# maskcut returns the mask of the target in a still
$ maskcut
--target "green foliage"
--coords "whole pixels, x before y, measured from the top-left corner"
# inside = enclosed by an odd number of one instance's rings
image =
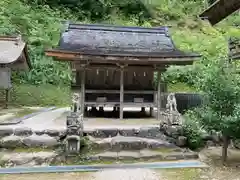
[[[186,136],[188,140],[187,143],[187,147],[194,150],[199,148],[203,147],[204,144],[203,139],[203,131],[201,127],[196,118],[195,113],[194,111],[189,111],[184,115],[184,119],[183,130],[184,136]]]
[[[173,84],[169,83],[167,85],[168,87],[167,88],[168,92],[179,92],[184,93],[182,92],[187,93],[195,93],[197,91],[194,87],[187,85],[189,84],[178,82],[177,82]]]
[[[171,25],[171,33],[176,46],[180,49],[186,51],[194,51],[203,55],[200,62],[194,63],[194,67],[186,67],[170,68],[166,73],[164,80],[171,83],[182,82],[186,83],[191,86],[194,85],[195,79],[199,71],[202,71],[203,67],[217,60],[222,56],[226,56],[227,52],[227,38],[231,36],[240,37],[240,31],[231,25],[239,24],[239,17],[237,13],[213,28],[197,18],[198,14],[203,10],[203,0],[197,0],[192,1],[186,0],[182,0],[178,1],[174,0],[154,0],[150,1],[146,0],[125,0],[121,1],[115,0],[43,0],[0,0],[0,34],[5,34],[12,35],[21,33],[28,44],[29,54],[33,69],[28,72],[17,72],[13,74],[13,82],[20,84],[31,84],[38,85],[42,84],[65,85],[69,85],[71,77],[70,70],[68,64],[55,62],[51,58],[44,56],[44,50],[56,46],[59,40],[62,27],[60,22],[63,20],[80,21],[86,23],[96,22],[135,26],[138,25],[150,27],[152,26]]]
[[[22,1],[32,5],[39,6],[43,6],[47,5],[51,7],[52,8],[59,8],[63,9],[67,8],[68,9],[80,20],[89,19],[93,21],[99,20],[108,19],[112,13],[118,12],[127,17],[132,16],[136,16],[143,19],[150,18],[150,15],[144,4],[141,1],[137,0],[124,0],[120,1],[116,0],[70,0],[72,1],[66,0],[34,0],[36,1],[28,0],[22,0]]]
[[[37,85],[43,83],[55,84],[56,85],[64,83],[64,84],[69,83],[70,77],[70,71],[67,64],[58,63],[54,62],[49,58],[44,55],[44,49],[49,48],[56,45],[59,41],[61,25],[60,22],[66,16],[64,15],[69,13],[66,11],[61,12],[58,10],[53,10],[46,6],[44,7],[39,7],[34,9],[30,6],[22,3],[23,2],[12,0],[2,0],[0,3],[0,24],[1,22],[0,34],[5,34],[12,35],[21,33],[29,45],[29,54],[30,58],[33,68],[30,72],[24,73],[18,73],[14,74],[13,79],[15,82],[22,83],[29,83]],[[73,17],[70,14],[69,18]]]
[[[226,62],[220,61],[218,64],[214,64],[203,72],[199,77],[198,83],[199,89],[205,93],[206,98],[204,106],[196,111],[199,121],[205,129],[210,130],[214,130],[220,132],[225,136],[232,137],[240,137],[240,129],[239,125],[240,121],[240,91],[239,76],[234,69],[229,66]]]
[[[227,57],[228,51],[228,47],[227,40],[231,37],[236,37],[240,38],[240,30],[225,21],[221,23],[215,27],[212,27],[205,23],[199,22],[196,28],[192,29],[192,23],[188,24],[189,20],[185,20],[183,27],[176,27],[172,28],[173,39],[175,43],[178,48],[187,52],[196,52],[202,55],[199,62],[195,62],[193,66],[171,67],[168,69],[164,75],[164,80],[171,83],[182,82],[186,83],[190,85],[195,85],[196,79],[199,73],[203,71],[205,66],[211,66],[212,63],[216,63],[219,59]],[[234,16],[230,19],[240,19]]]

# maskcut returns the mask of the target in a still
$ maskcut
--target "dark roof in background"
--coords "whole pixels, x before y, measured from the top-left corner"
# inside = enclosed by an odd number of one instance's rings
[[[240,60],[240,39],[238,38],[234,38],[236,39],[230,39],[229,42],[229,58],[233,60]]]
[[[19,37],[15,36],[0,36],[0,64],[4,65],[8,65],[14,69],[27,69],[31,67],[31,66],[27,51],[27,44],[23,41],[22,40],[20,36]]]
[[[208,19],[211,24],[214,25],[216,24],[231,14],[236,11],[240,8],[240,0],[218,0],[202,13],[200,15],[201,18],[204,19]]]
[[[69,51],[89,55],[104,55],[115,56],[148,57],[171,58],[184,58],[199,57],[199,54],[191,53],[186,53],[177,49],[174,44],[168,32],[168,27],[145,28],[143,27],[132,27],[120,26],[106,25],[90,24],[92,25],[84,24],[68,24],[66,31],[62,33],[59,45],[56,50],[65,51]]]

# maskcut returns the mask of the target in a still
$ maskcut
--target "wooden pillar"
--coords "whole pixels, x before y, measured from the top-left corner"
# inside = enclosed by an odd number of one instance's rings
[[[123,113],[124,99],[124,67],[121,66],[120,69],[120,120],[123,120]]]
[[[161,106],[161,74],[160,70],[158,70],[157,85],[157,120],[161,121],[160,120],[160,116]]]
[[[3,107],[7,109],[9,105],[10,95],[10,89],[6,89],[5,93],[6,91],[5,100],[5,107]]]
[[[149,113],[151,118],[153,115],[153,107],[150,107],[150,112]]]
[[[81,115],[82,113],[84,118],[84,113],[85,107],[84,109],[85,101],[85,68],[86,67],[82,68],[81,79],[81,100],[80,109]]]

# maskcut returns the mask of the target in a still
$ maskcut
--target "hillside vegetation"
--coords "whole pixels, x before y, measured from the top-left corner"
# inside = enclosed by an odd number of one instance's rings
[[[31,92],[31,87],[46,84],[47,88],[42,88],[42,91],[51,91],[55,92],[54,88],[64,87],[66,90],[69,84],[71,76],[69,66],[63,63],[54,62],[51,58],[44,56],[44,49],[55,46],[58,42],[62,28],[61,22],[64,20],[78,21],[84,23],[107,23],[123,25],[146,26],[148,27],[166,25],[171,26],[170,30],[176,46],[182,50],[189,51],[194,51],[203,55],[200,61],[195,63],[194,66],[181,68],[177,67],[170,68],[165,74],[164,79],[170,83],[177,83],[182,82],[190,85],[194,85],[196,72],[204,70],[202,68],[209,66],[211,62],[216,61],[227,56],[227,39],[231,36],[235,36],[240,37],[239,29],[233,26],[240,24],[240,18],[238,14],[234,14],[213,28],[207,23],[199,20],[198,15],[204,8],[204,4],[203,0],[144,0],[140,1],[136,0],[75,0],[0,0],[0,34],[6,34],[11,35],[21,33],[25,39],[29,44],[29,53],[33,68],[30,72],[18,72],[13,75],[13,79],[18,88],[14,90],[15,95],[20,99],[26,99],[21,97],[22,92],[29,91],[28,96],[36,98],[33,92]],[[32,100],[27,101],[27,104],[42,104],[44,105],[51,104],[55,101],[47,102],[48,98],[43,95],[44,102]],[[67,97],[65,89],[63,94],[55,98]],[[56,101],[56,104],[62,105],[64,100]],[[22,100],[15,100],[16,103],[23,104]],[[29,90],[25,89],[29,86]],[[50,93],[42,93],[50,95]]]

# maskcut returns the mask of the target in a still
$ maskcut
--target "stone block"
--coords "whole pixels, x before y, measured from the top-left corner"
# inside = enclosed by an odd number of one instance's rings
[[[177,153],[178,152],[174,153],[170,153],[166,155],[165,154],[164,160],[180,160],[185,159],[184,153],[179,153],[181,152]]]
[[[6,127],[0,127],[0,137],[3,137],[12,135],[14,131],[12,128]]]
[[[135,151],[134,152],[130,151],[122,151],[118,152],[118,159],[121,160],[136,160],[140,158],[140,153]]]
[[[45,134],[49,135],[50,136],[55,137],[60,136],[61,132],[59,130],[49,129],[47,130],[45,130]]]
[[[166,134],[171,137],[176,138],[177,138],[177,137],[182,135],[182,127],[181,126],[171,125],[169,126],[167,126],[165,130]]]
[[[187,159],[198,159],[199,157],[198,153],[192,152],[190,153],[184,153],[184,158]]]
[[[142,150],[141,149],[140,154],[141,159],[146,160],[155,159],[162,160],[163,158],[163,157],[162,153],[149,150]]]
[[[148,137],[157,137],[160,132],[161,134],[160,129],[159,127],[158,127],[149,127],[148,130]]]
[[[38,136],[45,134],[45,130],[37,130],[33,132],[33,134],[40,135]]]
[[[34,134],[28,137],[26,137],[22,140],[25,145],[29,147],[44,147],[42,148],[50,147],[54,147],[58,145],[57,139],[48,135],[45,134],[40,136]]]
[[[118,159],[118,155],[117,152],[112,152],[106,151],[108,152],[101,153],[96,156],[101,160],[112,161],[114,161]]]
[[[6,153],[2,156],[1,160],[2,162],[7,164],[11,164],[11,166],[16,166],[29,164],[40,165],[47,162],[51,162],[53,158],[54,158],[58,155],[54,152],[38,152],[32,153],[22,152],[20,153]]]
[[[29,136],[33,134],[32,129],[27,127],[18,127],[20,128],[16,128],[14,131],[14,135],[19,136]]]
[[[2,148],[14,148],[23,147],[24,145],[22,141],[22,138],[19,136],[11,135],[9,136],[4,137],[0,140],[0,144]]]
[[[103,133],[105,137],[112,137],[117,136],[118,132],[118,129],[116,128],[112,128],[114,129],[101,129],[102,133],[102,135]]]
[[[182,147],[186,146],[187,142],[187,137],[183,136],[179,136],[176,141],[176,145],[180,147]]]
[[[123,136],[135,136],[136,134],[136,130],[134,129],[120,129],[119,132],[120,135]]]

